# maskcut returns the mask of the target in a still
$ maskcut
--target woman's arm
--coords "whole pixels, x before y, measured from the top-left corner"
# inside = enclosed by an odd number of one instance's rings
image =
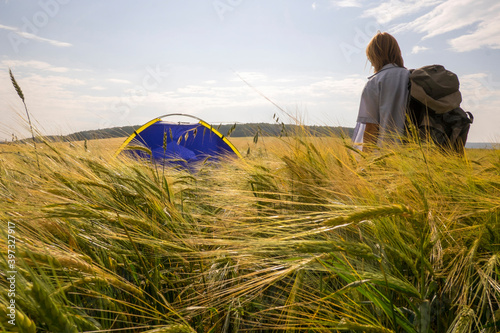
[[[376,145],[377,143],[379,131],[379,125],[377,124],[370,123],[366,123],[365,132],[364,130],[363,138],[363,142],[366,144],[371,144]]]

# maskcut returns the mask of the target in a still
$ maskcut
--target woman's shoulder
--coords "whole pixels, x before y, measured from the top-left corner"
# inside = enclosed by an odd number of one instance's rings
[[[407,68],[398,66],[395,64],[391,64],[393,63],[385,65],[379,72],[378,72],[373,75],[381,74],[385,74],[397,72],[404,73],[408,73],[409,75],[409,71]]]
[[[369,77],[368,76],[369,81],[376,81],[386,78],[384,77],[403,76],[409,76],[410,73],[408,69],[404,67],[400,67],[394,64],[386,64],[381,70]]]

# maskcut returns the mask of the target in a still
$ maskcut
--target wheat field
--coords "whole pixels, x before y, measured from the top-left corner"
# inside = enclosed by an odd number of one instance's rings
[[[347,140],[334,137],[314,137],[305,130],[280,138],[231,138],[244,157],[203,165],[195,172],[112,155],[124,139],[92,140],[85,142],[60,143],[16,144],[0,145],[0,216],[2,236],[0,327],[4,332],[411,332],[500,332],[500,152],[496,150],[470,150],[462,157],[443,154],[428,144],[411,144],[383,149],[368,154],[357,151]]]

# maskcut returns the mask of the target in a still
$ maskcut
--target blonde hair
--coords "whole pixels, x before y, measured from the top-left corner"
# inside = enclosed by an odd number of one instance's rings
[[[400,67],[404,67],[404,63],[399,45],[395,38],[388,33],[384,32],[378,32],[371,40],[368,45],[366,49],[366,54],[368,59],[371,63],[374,68],[375,72],[381,71],[382,67],[388,64],[394,64]]]

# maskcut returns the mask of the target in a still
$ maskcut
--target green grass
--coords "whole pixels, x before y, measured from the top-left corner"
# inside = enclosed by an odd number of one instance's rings
[[[305,131],[264,143],[243,143],[246,158],[203,167],[195,174],[126,159],[112,159],[112,153],[76,145],[46,143],[37,145],[37,151],[26,145],[3,146],[0,156],[0,214],[2,240],[0,326],[5,332],[244,332],[496,332],[500,330],[500,151],[467,151],[464,157],[446,156],[428,146],[409,145],[384,149],[368,155],[358,152],[340,138],[314,137]],[[9,298],[7,236],[9,223],[15,223],[16,250],[16,327],[8,324]]]

